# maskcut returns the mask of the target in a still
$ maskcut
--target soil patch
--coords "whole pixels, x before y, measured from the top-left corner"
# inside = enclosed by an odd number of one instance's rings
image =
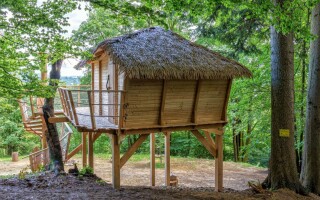
[[[121,170],[121,184],[122,186],[120,190],[113,190],[111,183],[111,164],[110,159],[104,159],[95,157],[95,172],[97,176],[87,177],[83,177],[68,175],[63,175],[56,177],[50,173],[43,173],[36,175],[29,175],[24,179],[13,178],[5,179],[0,179],[0,199],[282,199],[320,199],[318,196],[312,194],[309,196],[301,196],[289,190],[280,190],[273,192],[265,191],[262,193],[256,193],[248,187],[248,181],[262,182],[267,175],[267,170],[263,168],[251,167],[245,166],[244,164],[231,162],[224,162],[224,192],[220,193],[214,192],[214,160],[200,159],[172,158],[171,163],[171,172],[178,177],[179,182],[178,187],[164,187],[164,168],[156,168],[156,187],[148,187],[149,183],[149,163],[147,160],[139,161],[129,161]],[[17,162],[0,162],[0,166],[1,170],[0,175],[18,174],[20,170],[24,168],[29,164],[28,159],[24,159]],[[78,162],[78,167],[81,168],[81,159],[76,158],[72,162]],[[66,165],[66,171],[70,168]]]
[[[202,187],[193,188],[178,186],[180,187],[133,187],[125,186],[118,190],[114,190],[111,185],[105,182],[101,179],[95,176],[89,177],[83,177],[68,175],[61,175],[56,177],[51,173],[42,173],[38,175],[29,176],[24,179],[13,178],[7,179],[0,179],[0,199],[39,199],[43,200],[50,199],[282,199],[313,199],[317,197],[309,196],[300,196],[289,190],[280,190],[273,193],[267,191],[258,195],[251,190],[236,191],[232,189],[225,189],[225,191],[220,193],[214,192],[214,188]]]

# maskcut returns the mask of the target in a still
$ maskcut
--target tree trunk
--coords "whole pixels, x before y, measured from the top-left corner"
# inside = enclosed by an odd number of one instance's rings
[[[294,57],[293,34],[288,32],[287,36],[277,32],[274,27],[271,27],[271,105],[272,112],[271,117],[271,155],[269,165],[269,174],[263,186],[274,189],[288,188],[304,195],[304,190],[299,181],[297,170],[294,143]],[[288,133],[287,137],[280,136],[280,133]],[[275,4],[283,4],[283,1],[277,0]]]
[[[307,102],[307,111],[305,129],[304,147],[303,156],[303,160],[301,176],[301,181],[303,185],[311,192],[315,193],[320,194],[320,173],[319,169],[320,163],[320,101],[320,40],[320,3],[315,6],[312,12],[311,32],[318,37],[311,42],[310,49],[309,76],[309,82]]]
[[[299,103],[301,103],[300,108],[299,118],[300,120],[300,131],[296,133],[296,141],[295,141],[297,145],[296,151],[297,157],[297,163],[298,173],[301,173],[302,163],[302,150],[303,146],[301,145],[302,141],[303,143],[305,123],[304,125],[305,119],[305,105],[301,102],[304,102],[306,85],[306,76],[307,64],[308,54],[307,56],[308,48],[306,42],[306,40],[302,40],[302,48],[300,57],[301,61],[301,86]],[[309,23],[310,15],[311,15],[310,10],[309,8],[307,11],[308,12],[308,16],[305,23]]]
[[[49,123],[48,119],[54,116],[54,97],[50,98],[46,98],[45,101],[43,108],[43,114],[47,128],[47,130],[45,134],[47,139],[47,142],[49,149],[51,163],[50,168],[51,169],[55,171],[55,174],[59,174],[60,171],[64,171],[63,159],[62,154],[59,138],[58,132],[55,124],[51,123]],[[49,85],[53,87],[55,92],[57,86],[57,82],[60,78],[60,73],[62,62],[62,60],[57,60],[52,66],[52,68],[50,74],[50,81]]]

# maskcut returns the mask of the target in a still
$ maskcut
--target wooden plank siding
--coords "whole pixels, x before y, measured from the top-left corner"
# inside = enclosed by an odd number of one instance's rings
[[[126,88],[126,95],[125,102],[126,106],[124,111],[125,119],[123,126],[124,129],[141,127],[149,128],[163,126],[180,126],[184,124],[188,125],[193,124],[211,124],[225,119],[225,111],[230,90],[230,80],[201,80],[201,86],[199,80],[165,80],[139,80],[129,79]]]
[[[133,127],[148,126],[157,125],[159,121],[159,116],[160,108],[162,93],[163,82],[160,80],[135,80],[129,79],[126,88],[126,96],[125,100],[127,105],[125,112],[126,119],[124,122],[124,127]]]

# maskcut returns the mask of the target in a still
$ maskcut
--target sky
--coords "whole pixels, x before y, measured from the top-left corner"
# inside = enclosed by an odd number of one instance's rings
[[[66,15],[69,19],[69,22],[70,26],[64,28],[69,32],[65,34],[67,35],[66,36],[70,37],[72,33],[73,30],[77,30],[82,22],[87,20],[88,18],[88,11],[85,11],[84,8],[86,3],[82,2],[80,2],[81,6],[81,10],[77,9],[70,13]],[[76,70],[72,67],[74,66],[81,60],[77,59],[67,59],[65,60],[64,61],[61,70],[61,75],[64,76],[82,76],[83,74],[83,70]],[[38,0],[38,4],[43,2],[45,0]],[[50,65],[48,68],[48,75],[50,71]]]

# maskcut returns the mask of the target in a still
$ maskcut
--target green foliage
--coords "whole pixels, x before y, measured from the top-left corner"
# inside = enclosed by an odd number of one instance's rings
[[[65,57],[66,52],[71,53],[76,52],[71,40],[63,36],[66,31],[64,27],[69,25],[65,14],[76,8],[76,1],[68,0],[67,3],[63,0],[48,0],[38,4],[37,1],[21,1],[5,0],[0,2],[0,92],[1,96],[22,97],[20,96],[29,95],[47,97],[51,96],[55,93],[51,88],[45,85],[38,77],[35,70],[43,71],[46,62],[54,63],[57,60]]]
[[[92,168],[88,166],[87,166],[83,168],[79,171],[79,175],[84,176],[93,175],[93,168]]]
[[[27,174],[29,173],[27,171],[29,170],[30,166],[28,166],[20,170],[19,175],[18,173],[18,178],[21,179],[25,179]]]
[[[26,133],[23,128],[21,120],[20,111],[16,100],[11,100],[0,98],[0,121],[3,121],[0,125],[0,148],[4,149],[7,155],[11,155],[12,152],[17,151],[21,154],[25,154],[31,152],[32,148],[36,147],[36,144],[38,137]],[[4,155],[1,151],[0,154]]]

